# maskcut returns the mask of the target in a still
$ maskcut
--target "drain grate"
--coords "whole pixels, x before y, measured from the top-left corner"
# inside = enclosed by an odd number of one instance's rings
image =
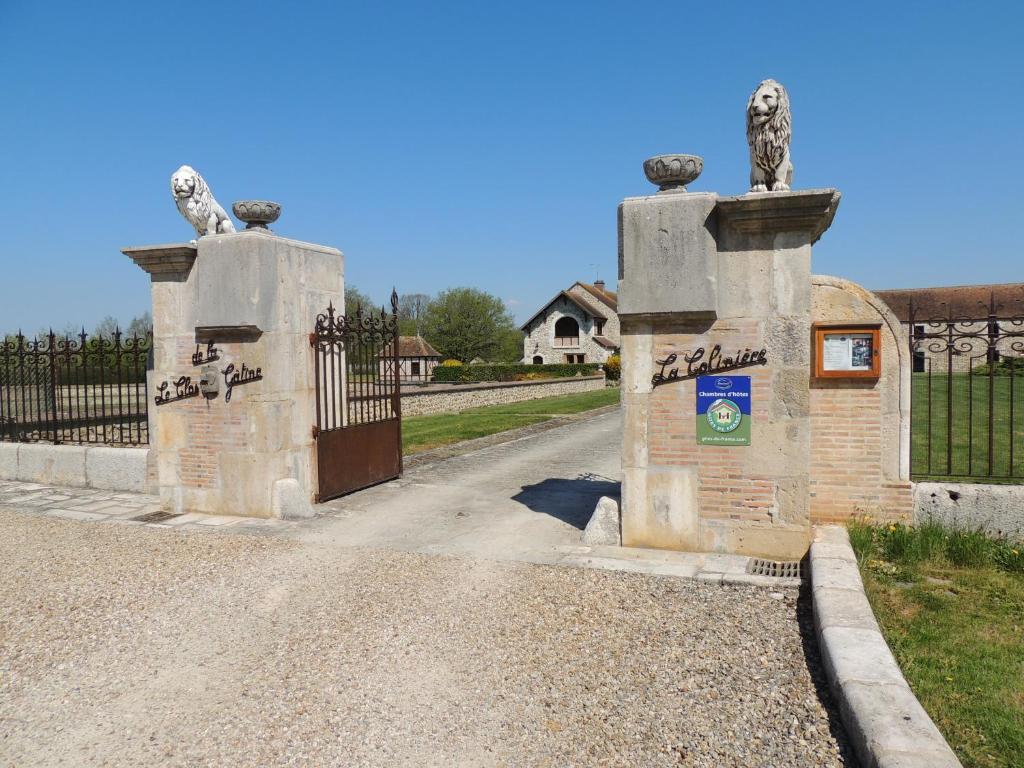
[[[129,519],[135,521],[145,523],[159,523],[179,516],[183,513],[174,513],[163,511],[156,511],[134,517]]]
[[[747,570],[748,574],[773,577],[786,578],[801,578],[801,561],[777,561],[758,558],[751,558],[748,563]]]

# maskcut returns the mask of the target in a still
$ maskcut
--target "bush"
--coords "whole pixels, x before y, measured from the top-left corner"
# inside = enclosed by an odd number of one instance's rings
[[[543,365],[521,364],[490,364],[448,367],[444,364],[434,369],[434,381],[452,383],[515,381],[596,375],[601,367],[595,363],[584,364],[553,364]]]
[[[1024,358],[1020,357],[1004,356],[998,361],[990,363],[985,363],[977,366],[972,369],[972,373],[976,375],[988,376],[991,374],[995,376],[1008,376],[1012,375],[1018,377],[1024,374]]]
[[[445,359],[441,364],[442,367],[461,367],[465,364],[462,361],[454,359]]]
[[[617,354],[609,357],[604,366],[605,373],[608,380],[616,381],[620,379],[621,373],[621,357]]]

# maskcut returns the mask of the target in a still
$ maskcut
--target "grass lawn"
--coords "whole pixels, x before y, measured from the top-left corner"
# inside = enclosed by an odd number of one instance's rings
[[[963,374],[936,374],[914,373],[912,379],[912,474],[919,477],[964,478],[987,482],[1024,482],[1024,369],[1019,375],[991,377],[986,376]],[[989,409],[993,407],[991,466],[989,460]],[[952,427],[951,451],[948,442],[950,423]]]
[[[984,534],[948,532],[938,527],[871,526],[856,524],[850,527],[851,540],[857,553],[866,590],[877,620],[912,689],[966,767],[1024,767],[1024,552],[1020,544],[987,538]]]
[[[475,408],[458,413],[408,417],[402,420],[403,452],[407,455],[465,440],[480,437],[545,421],[560,415],[573,414],[617,403],[619,399],[619,388],[609,388],[576,394],[543,398],[519,403]]]

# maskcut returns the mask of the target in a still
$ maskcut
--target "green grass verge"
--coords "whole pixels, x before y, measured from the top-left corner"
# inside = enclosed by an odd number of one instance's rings
[[[1014,377],[995,376],[990,380],[988,376],[961,374],[954,375],[914,373],[912,379],[912,425],[911,470],[914,476],[941,479],[962,479],[969,482],[1024,482],[1024,370]],[[991,461],[989,447],[989,410],[993,408]]]
[[[576,394],[550,397],[512,404],[480,407],[457,413],[409,417],[402,420],[403,452],[407,455],[465,440],[481,437],[546,421],[557,416],[578,413],[619,402],[619,388],[608,388]]]
[[[873,526],[858,523],[850,525],[850,534],[872,608],[886,638],[914,692],[967,768],[1021,768],[1024,764],[1024,550],[1018,542],[992,538],[980,532],[955,532],[931,524],[913,528],[899,525]]]

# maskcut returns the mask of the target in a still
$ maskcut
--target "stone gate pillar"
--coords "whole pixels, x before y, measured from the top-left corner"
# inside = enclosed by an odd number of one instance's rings
[[[619,207],[619,309],[621,326],[624,431],[621,521],[624,546],[752,554],[781,558],[802,557],[811,539],[809,514],[811,331],[811,246],[830,225],[841,195],[827,189],[720,197],[716,194],[664,191],[651,196],[628,198]],[[750,376],[749,445],[700,443],[697,402],[697,374],[720,375],[723,391]]]
[[[261,227],[241,232],[200,237],[196,244],[177,244],[123,249],[151,277],[154,348],[152,369],[148,374],[150,449],[155,456],[156,480],[165,510],[262,517],[308,515],[316,483],[311,430],[315,420],[315,389],[309,337],[317,315],[331,302],[343,312],[343,255],[338,249],[282,238]]]

